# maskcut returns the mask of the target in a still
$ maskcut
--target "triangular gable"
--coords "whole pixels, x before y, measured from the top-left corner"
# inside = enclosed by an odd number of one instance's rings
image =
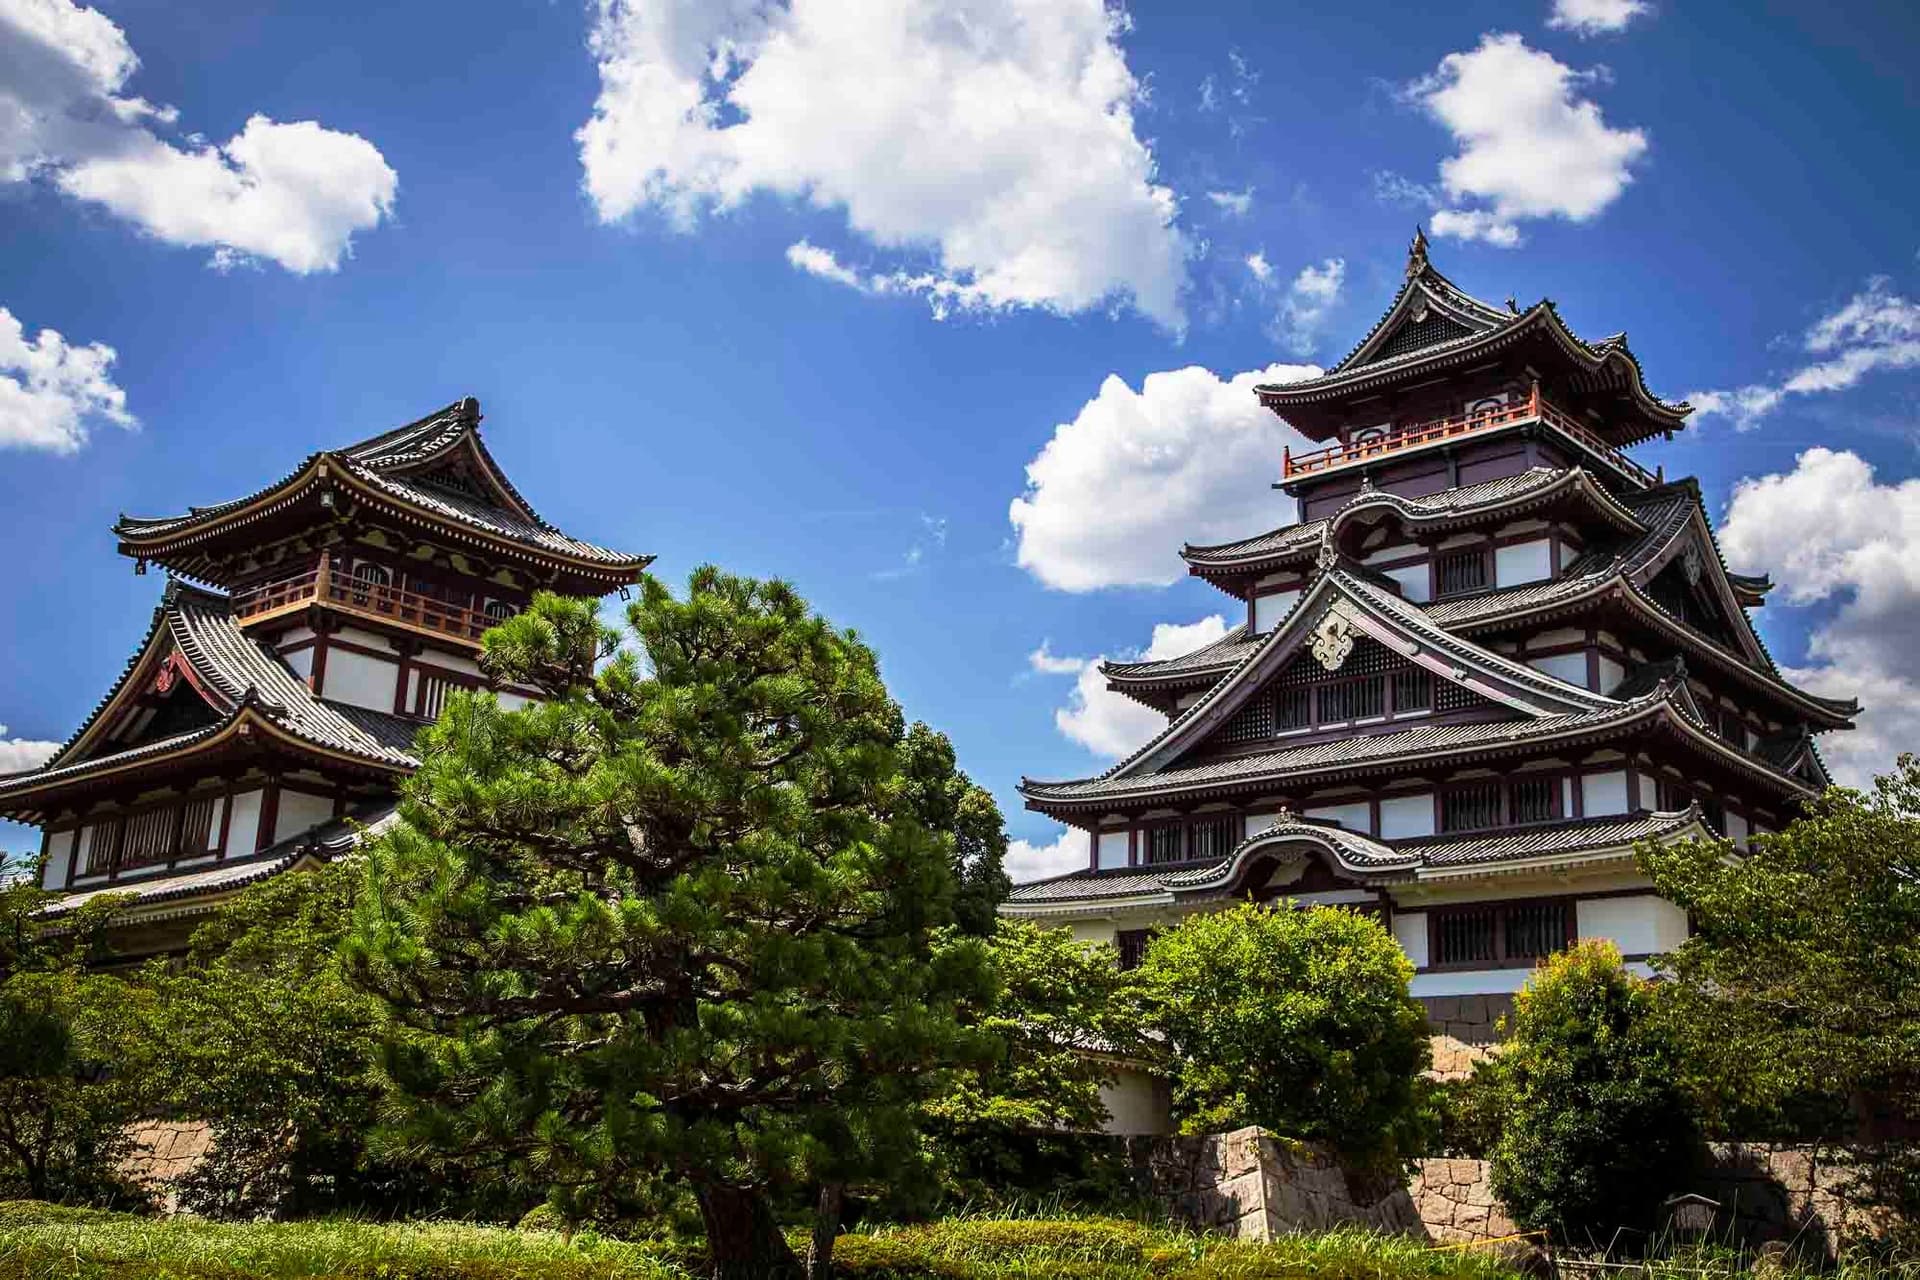
[[[1632,577],[1633,584],[1657,603],[1670,608],[1669,600],[1684,596],[1718,624],[1716,628],[1701,628],[1704,634],[1739,653],[1762,671],[1777,674],[1777,669],[1755,631],[1715,546],[1702,504],[1696,494],[1685,523],[1657,554],[1647,558]]]
[[[1487,701],[1500,704],[1531,718],[1618,706],[1613,700],[1529,668],[1439,629],[1417,608],[1339,567],[1322,573],[1280,626],[1233,671],[1143,748],[1108,772],[1108,778],[1161,772],[1215,737],[1297,657],[1307,652],[1332,671],[1344,664],[1361,638],[1370,638],[1434,677],[1436,699],[1446,685]]]
[[[235,704],[217,677],[200,666],[191,650],[182,647],[171,623],[176,591],[191,590],[172,583],[142,648],[119,680],[70,740],[44,767],[54,768],[118,752],[147,741],[213,725],[228,714]]]
[[[1356,348],[1327,372],[1329,376],[1499,328],[1518,318],[1515,312],[1501,310],[1468,295],[1429,263],[1425,235],[1417,233],[1410,250],[1405,282],[1384,313]]]

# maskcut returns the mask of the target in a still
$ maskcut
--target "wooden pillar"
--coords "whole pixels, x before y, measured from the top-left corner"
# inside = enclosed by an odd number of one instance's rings
[[[273,843],[273,833],[276,825],[280,796],[280,785],[277,777],[269,777],[263,790],[259,814],[259,827],[256,834],[254,848],[256,852],[266,849]]]

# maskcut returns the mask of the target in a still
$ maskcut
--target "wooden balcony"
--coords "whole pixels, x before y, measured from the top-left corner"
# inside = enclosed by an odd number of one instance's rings
[[[1630,459],[1627,455],[1542,397],[1536,384],[1528,399],[1438,419],[1402,425],[1375,436],[1294,456],[1290,448],[1283,451],[1283,483],[1307,477],[1520,424],[1539,423],[1582,450],[1602,460],[1644,487],[1660,483],[1660,477]]]
[[[481,611],[451,604],[415,592],[363,580],[335,571],[325,562],[312,571],[235,594],[231,603],[234,618],[245,623],[298,612],[312,605],[322,605],[418,633],[477,646],[483,633],[501,621]]]

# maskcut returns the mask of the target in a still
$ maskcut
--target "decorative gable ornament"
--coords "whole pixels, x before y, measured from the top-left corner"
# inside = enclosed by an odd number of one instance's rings
[[[1311,653],[1328,672],[1337,671],[1350,655],[1355,643],[1353,622],[1343,611],[1329,609],[1316,628],[1311,643]]]
[[[1702,558],[1698,545],[1690,542],[1684,549],[1681,556],[1682,570],[1689,585],[1699,586],[1703,570]]]

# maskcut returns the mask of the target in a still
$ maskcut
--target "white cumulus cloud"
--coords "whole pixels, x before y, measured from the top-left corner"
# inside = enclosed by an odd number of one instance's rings
[[[1343,259],[1335,257],[1316,265],[1307,265],[1292,281],[1281,303],[1276,325],[1280,337],[1289,352],[1297,356],[1310,355],[1318,344],[1324,322],[1341,297],[1346,265]]]
[[[1872,467],[1855,453],[1817,447],[1800,454],[1792,471],[1751,478],[1737,485],[1719,534],[1728,562],[1740,571],[1769,571],[1779,587],[1768,608],[1832,604],[1831,617],[1816,626],[1809,637],[1807,666],[1782,670],[1787,679],[1826,696],[1859,698],[1864,708],[1857,730],[1822,736],[1821,748],[1839,780],[1856,785],[1889,768],[1900,751],[1920,751],[1920,649],[1912,641],[1920,631],[1920,478],[1880,484]]]
[[[1089,835],[1083,831],[1062,827],[1053,843],[1034,844],[1021,838],[1009,841],[1002,867],[1014,883],[1024,883],[1087,868],[1089,860]]]
[[[56,742],[7,737],[8,727],[0,723],[0,775],[16,773],[38,768],[42,765],[57,751],[61,744]]]
[[[1488,33],[1474,50],[1446,55],[1435,72],[1408,85],[1405,95],[1451,132],[1459,150],[1440,164],[1440,186],[1449,204],[1431,219],[1434,234],[1510,246],[1520,243],[1520,222],[1552,216],[1584,223],[1612,204],[1632,181],[1632,166],[1643,158],[1650,144],[1644,130],[1609,127],[1598,105],[1581,95],[1605,73],[1576,71],[1512,33]],[[1399,179],[1393,190],[1403,191],[1408,184]]]
[[[1717,415],[1727,417],[1739,431],[1752,429],[1791,395],[1819,394],[1850,389],[1871,373],[1920,367],[1920,304],[1894,291],[1887,276],[1871,277],[1865,289],[1810,326],[1798,340],[1803,359],[1797,368],[1775,380],[1731,389],[1693,392],[1689,396],[1698,416]]]
[[[601,82],[592,116],[577,132],[586,190],[602,220],[615,221],[651,207],[685,230],[764,191],[844,213],[851,230],[873,247],[907,259],[876,274],[897,286],[875,291],[917,293],[947,307],[1037,307],[1070,314],[1123,299],[1168,328],[1180,328],[1186,250],[1172,190],[1155,182],[1154,156],[1134,131],[1133,107],[1141,92],[1119,44],[1127,19],[1098,0],[852,0],[797,0],[782,6],[747,0],[600,0],[590,40]]]
[[[42,180],[71,197],[99,205],[165,243],[212,248],[215,266],[265,258],[297,274],[334,270],[349,252],[353,234],[377,225],[392,209],[398,178],[374,145],[355,134],[330,130],[313,121],[280,123],[255,114],[237,135],[218,145],[190,136],[180,145],[165,138],[178,113],[123,93],[140,62],[122,30],[100,12],[63,0],[0,0],[0,179],[14,184]]]
[[[109,372],[117,353],[105,344],[74,345],[55,330],[43,328],[30,341],[21,322],[6,307],[0,307],[0,448],[40,449],[58,453],[73,453],[86,443],[92,423],[103,421],[130,429],[137,421],[127,409],[125,392],[113,382]]]
[[[1549,28],[1569,30],[1583,37],[1612,33],[1625,29],[1634,18],[1651,11],[1652,5],[1645,0],[1554,0],[1547,22]]]
[[[1075,675],[1065,703],[1055,710],[1055,725],[1062,735],[1100,757],[1117,758],[1133,751],[1167,725],[1165,715],[1107,688],[1099,667],[1103,657],[1075,658],[1054,655],[1045,643],[1028,656],[1031,669],[1042,674]],[[1125,651],[1112,655],[1116,661],[1163,660],[1181,656],[1221,639],[1230,628],[1222,615],[1217,614],[1186,624],[1163,623],[1155,625],[1149,645],[1140,652]]]
[[[1256,251],[1245,258],[1245,265],[1258,283],[1264,284],[1270,281],[1274,274],[1274,269],[1265,256],[1263,251]]]
[[[1250,187],[1239,192],[1219,190],[1211,190],[1206,193],[1208,198],[1224,215],[1234,217],[1244,217],[1251,211],[1254,190]]]
[[[1018,564],[1049,587],[1077,592],[1117,586],[1166,586],[1186,575],[1179,551],[1185,542],[1210,543],[1245,537],[1289,521],[1291,505],[1274,493],[1283,447],[1308,448],[1310,443],[1258,403],[1252,388],[1261,383],[1294,381],[1320,373],[1315,365],[1276,365],[1223,378],[1200,366],[1148,374],[1137,390],[1111,374],[1070,423],[1062,423],[1026,469],[1026,490],[1010,504]]]

